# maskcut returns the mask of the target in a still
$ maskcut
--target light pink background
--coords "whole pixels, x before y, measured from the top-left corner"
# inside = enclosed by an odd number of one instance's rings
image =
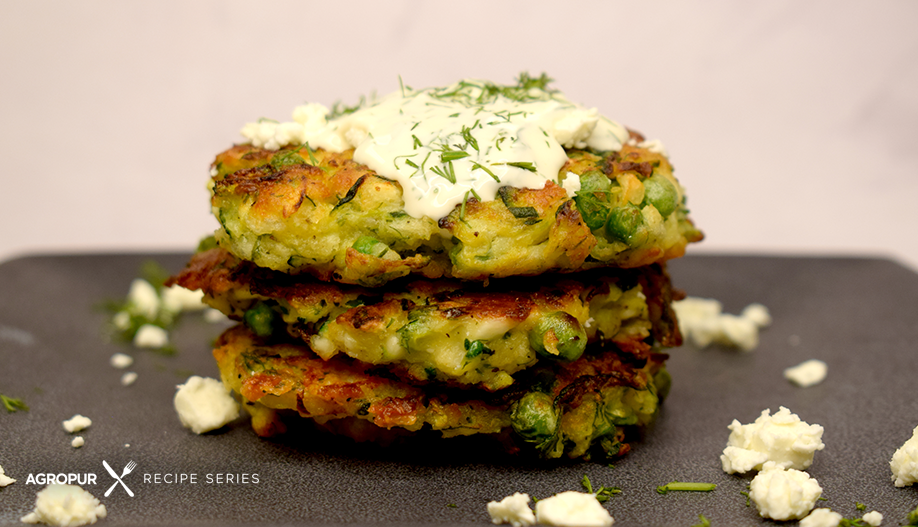
[[[200,0],[143,2],[1,2],[0,18],[0,261],[33,253],[188,250],[215,227],[204,187],[212,157],[238,140],[242,124],[263,117],[288,119],[294,106],[307,101],[351,103],[374,90],[382,94],[398,89],[398,75],[415,88],[442,85],[466,76],[510,83],[520,71],[548,72],[571,98],[664,142],[688,194],[692,216],[708,236],[694,251],[888,256],[918,270],[918,1],[628,2],[512,2],[465,0],[458,2],[269,2]]]

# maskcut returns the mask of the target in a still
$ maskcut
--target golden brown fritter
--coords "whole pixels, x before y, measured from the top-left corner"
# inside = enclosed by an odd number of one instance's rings
[[[259,435],[268,436],[286,431],[281,414],[288,411],[358,439],[374,439],[383,435],[379,429],[399,429],[406,432],[434,429],[446,437],[462,435],[511,433],[517,444],[548,458],[585,456],[593,446],[612,456],[625,453],[629,447],[624,441],[628,430],[646,425],[652,419],[667,388],[668,377],[661,365],[666,356],[654,354],[640,360],[611,351],[589,352],[576,361],[533,370],[520,385],[496,394],[478,390],[454,390],[435,382],[422,387],[404,383],[382,368],[341,357],[323,360],[301,344],[265,342],[240,324],[226,331],[218,340],[214,353],[225,385],[241,396],[245,407],[253,415],[252,425]]]
[[[501,188],[497,200],[480,202],[472,197],[443,218],[413,218],[405,212],[400,185],[353,161],[353,150],[338,154],[296,146],[274,151],[239,144],[217,156],[212,181],[212,210],[222,226],[214,233],[219,244],[237,256],[263,267],[294,274],[308,273],[320,279],[374,287],[407,274],[477,280],[518,275],[534,275],[551,271],[569,272],[598,267],[641,267],[683,255],[687,243],[700,240],[702,236],[687,217],[683,192],[665,155],[628,144],[621,151],[599,154],[569,149],[569,161],[560,172],[559,179],[573,174],[580,178],[581,190],[572,196],[551,181],[541,189]]]
[[[635,269],[603,269],[574,274],[545,276],[539,279],[493,279],[488,286],[451,280],[402,280],[374,289],[318,281],[260,268],[218,248],[196,254],[186,268],[169,283],[205,292],[205,301],[236,320],[244,320],[259,334],[286,333],[305,342],[324,360],[340,353],[369,364],[384,364],[410,382],[437,380],[461,384],[474,384],[491,391],[511,385],[516,374],[541,362],[570,361],[580,358],[589,343],[602,343],[639,358],[645,358],[656,348],[678,346],[681,339],[670,304],[672,296],[668,275],[657,265]]]

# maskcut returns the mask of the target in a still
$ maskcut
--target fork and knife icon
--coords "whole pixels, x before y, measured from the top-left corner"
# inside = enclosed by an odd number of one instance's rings
[[[119,477],[116,472],[111,468],[107,461],[103,460],[103,465],[104,467],[112,477],[116,479],[115,483],[104,493],[105,498],[111,494],[114,488],[120,483],[129,496],[133,497],[134,495],[132,491],[127,486],[122,479],[137,467],[136,463],[132,460],[124,467],[122,474]]]

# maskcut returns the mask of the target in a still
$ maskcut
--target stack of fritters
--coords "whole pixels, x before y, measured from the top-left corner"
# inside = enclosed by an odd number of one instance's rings
[[[687,218],[683,193],[665,156],[637,146],[643,138],[634,136],[619,152],[566,151],[570,160],[561,173],[580,177],[580,190],[573,195],[551,181],[541,189],[502,188],[494,201],[469,199],[444,218],[416,218],[404,213],[401,186],[352,161],[353,150],[338,154],[300,146],[271,151],[248,145],[236,146],[218,156],[212,168],[213,211],[221,224],[211,248],[198,252],[172,283],[204,291],[206,302],[241,323],[222,334],[214,351],[224,383],[242,397],[257,434],[267,436],[284,431],[286,415],[310,418],[321,427],[362,440],[379,440],[428,429],[446,436],[492,434],[512,450],[531,451],[548,458],[589,456],[592,451],[614,456],[628,451],[628,434],[651,421],[669,385],[663,350],[682,343],[671,305],[674,296],[663,262],[683,254],[686,244],[702,237]]]

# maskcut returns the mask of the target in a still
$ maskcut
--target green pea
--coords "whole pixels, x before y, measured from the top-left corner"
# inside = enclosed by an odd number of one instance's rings
[[[580,176],[581,188],[575,195],[574,200],[584,222],[591,230],[601,228],[605,223],[609,213],[608,199],[606,195],[611,189],[612,183],[606,175],[598,171],[590,171]]]
[[[596,170],[586,172],[580,176],[580,181],[581,185],[579,193],[609,192],[611,188],[611,179],[600,171],[594,171]]]
[[[274,329],[278,322],[278,317],[276,312],[270,307],[264,303],[259,302],[253,307],[247,310],[244,316],[244,320],[247,326],[257,335],[261,337],[268,337],[273,333]]]
[[[568,313],[560,311],[542,317],[534,328],[530,330],[529,335],[530,344],[535,351],[541,355],[548,357],[571,361],[578,359],[584,352],[587,341],[586,333],[577,319]]]
[[[609,213],[609,205],[605,202],[599,199],[593,194],[578,194],[574,199],[577,209],[586,225],[592,230],[600,228],[605,224]]]
[[[559,427],[560,414],[554,404],[553,398],[549,395],[541,392],[529,392],[514,403],[511,407],[510,419],[513,430],[527,442],[543,444],[550,440],[556,433]]]
[[[665,219],[677,208],[677,192],[675,187],[671,181],[665,177],[660,175],[654,175],[643,181],[644,189],[644,204],[652,204]]]
[[[661,368],[653,377],[653,381],[657,391],[657,395],[661,401],[667,397],[670,391],[672,384],[672,378],[666,368]]]
[[[642,244],[646,240],[647,234],[641,209],[631,203],[627,203],[626,205],[614,208],[609,215],[606,224],[606,230],[610,237],[618,241],[625,243],[631,247],[636,247]]]

